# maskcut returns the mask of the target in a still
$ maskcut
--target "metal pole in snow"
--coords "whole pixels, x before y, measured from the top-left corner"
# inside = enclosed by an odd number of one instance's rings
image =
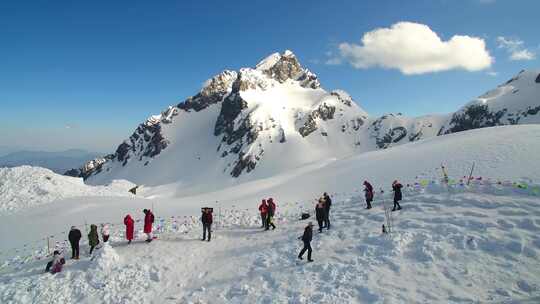
[[[473,162],[469,176],[469,177],[467,181],[467,185],[469,185],[471,179],[473,174],[473,171],[475,167],[475,162]]]

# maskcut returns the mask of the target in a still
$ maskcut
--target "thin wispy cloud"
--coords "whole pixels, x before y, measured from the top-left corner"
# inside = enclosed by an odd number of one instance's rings
[[[517,38],[510,38],[502,36],[498,36],[497,39],[498,47],[506,50],[509,55],[509,59],[514,61],[523,60],[532,60],[536,58],[536,54],[532,51],[531,51],[524,47],[524,41]]]
[[[486,47],[485,41],[481,38],[462,35],[456,35],[444,42],[437,33],[430,29],[427,25],[410,22],[399,22],[388,28],[379,28],[364,34],[359,44],[345,42],[338,45],[338,55],[330,58],[326,63],[331,65],[346,62],[359,69],[365,69],[378,66],[383,68],[400,70],[403,74],[410,75],[446,71],[456,69],[471,71],[477,71],[489,68],[493,61]]]

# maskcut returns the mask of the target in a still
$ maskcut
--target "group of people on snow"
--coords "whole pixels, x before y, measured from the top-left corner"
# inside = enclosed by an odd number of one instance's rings
[[[323,228],[327,228],[327,230],[330,229],[330,210],[332,202],[332,201],[329,195],[325,192],[322,197],[320,197],[315,207],[315,213],[316,219],[318,223],[319,231],[321,233]]]
[[[392,211],[400,210],[402,209],[399,203],[402,199],[402,190],[403,186],[398,180],[394,180],[392,184],[392,190],[394,194],[393,199],[394,204],[393,207]],[[373,208],[371,204],[374,198],[374,190],[372,185],[366,180],[363,184],[364,186],[365,197],[366,203],[366,209],[370,209]]]
[[[258,208],[260,213],[261,221],[261,228],[264,228],[265,230],[269,230],[271,225],[273,231],[276,227],[273,220],[276,213],[276,204],[273,199],[274,198],[269,198],[267,199],[262,199],[262,201]]]
[[[110,230],[109,225],[105,223],[100,225],[101,230],[98,234],[98,226],[94,224],[90,224],[90,232],[88,233],[89,255],[91,255],[100,243],[99,234],[101,234],[102,243],[108,243],[110,236]],[[82,238],[82,233],[76,226],[72,226],[68,234],[68,240],[70,244],[72,253],[71,259],[78,260],[80,259],[80,241]],[[56,273],[61,271],[62,267],[65,263],[65,259],[59,251],[55,250],[53,254],[53,259],[46,265],[46,272]],[[152,225],[154,221],[154,214],[149,210],[144,208],[145,219],[144,232],[147,236],[147,242],[152,241]],[[134,237],[134,224],[135,222],[129,214],[124,219],[124,223],[126,227],[126,237],[129,245]]]
[[[330,212],[332,204],[332,200],[329,195],[325,192],[318,200],[315,207],[315,214],[319,229],[319,233],[323,231],[323,228],[330,229]],[[261,227],[268,231],[271,226],[273,231],[276,227],[273,220],[276,213],[276,204],[272,198],[263,199],[258,208],[261,220]],[[299,239],[303,240],[304,245],[297,257],[302,260],[304,255],[307,250],[308,256],[308,261],[312,263],[312,251],[311,244],[313,232],[313,223],[309,222],[305,228],[303,234]],[[203,234],[202,241],[206,241],[210,242],[211,238],[213,218],[213,208],[202,208],[201,220],[203,228]],[[72,259],[78,260],[80,256],[80,241],[82,237],[81,231],[74,226],[72,226],[69,232],[68,237],[72,251]],[[152,229],[155,218],[151,210],[144,208],[144,227],[143,231],[146,235],[146,242],[150,242],[153,240]],[[60,272],[65,263],[65,259],[59,251],[55,250],[53,254],[53,259],[47,264],[46,271],[53,273]],[[97,225],[91,223],[88,235],[88,241],[90,249],[90,256],[100,243]],[[394,205],[392,211],[401,210],[402,208],[399,203],[402,199],[402,191],[403,185],[396,180],[392,184],[392,190],[394,194]],[[129,213],[124,218],[124,224],[126,228],[125,235],[129,245],[134,238],[134,220]],[[363,182],[366,202],[366,209],[371,209],[374,196],[374,187],[366,180]],[[104,243],[108,242],[110,234],[109,224],[101,224],[101,236]]]

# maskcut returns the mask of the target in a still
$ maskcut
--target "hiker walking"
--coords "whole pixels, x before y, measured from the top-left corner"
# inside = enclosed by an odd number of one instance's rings
[[[93,223],[90,227],[90,231],[88,235],[90,250],[89,254],[91,255],[96,246],[99,244],[99,238],[97,230],[97,226],[94,224]]]
[[[108,242],[108,240],[110,236],[110,232],[109,225],[105,223],[106,224],[101,224],[101,232],[102,238],[104,243]]]
[[[312,253],[312,249],[310,243],[312,239],[312,229],[313,225],[312,222],[309,222],[304,231],[303,235],[298,238],[303,241],[304,245],[298,256],[299,260],[303,260],[303,255],[307,250],[308,252],[308,262],[313,262],[312,258],[311,257]]]
[[[266,200],[267,199],[263,199],[261,204],[259,205],[259,209],[262,223],[261,228],[266,228],[267,226],[268,207]]]
[[[267,201],[268,205],[268,209],[267,220],[266,229],[264,230],[269,230],[270,226],[272,226],[272,230],[274,230],[276,227],[274,223],[273,224],[273,219],[275,215],[276,209],[276,205],[273,200],[273,198],[269,198]]]
[[[315,208],[316,219],[318,223],[319,231],[320,234],[322,232],[324,221],[325,223],[326,215],[325,202],[323,198],[320,198]]]
[[[144,222],[144,227],[143,231],[147,236],[146,242],[151,242],[152,240],[152,226],[154,222],[154,214],[148,209],[144,209],[143,211],[145,215]]]
[[[366,180],[363,184],[365,188],[364,188],[366,204],[367,204],[366,209],[371,209],[372,207],[371,202],[373,201],[374,195],[373,188],[371,184]]]
[[[325,191],[323,195],[323,196],[325,207],[325,224],[324,226],[328,229],[326,230],[330,229],[330,218],[329,220],[330,214],[330,210],[332,203],[332,201],[328,194]]]
[[[128,215],[130,214],[126,215],[124,219],[124,223],[126,227],[126,231],[125,236],[126,234],[126,239],[128,240],[128,244],[130,244],[134,237],[134,221],[130,215]]]
[[[403,186],[396,180],[392,183],[392,189],[394,193],[394,206],[392,210],[393,211],[402,209],[399,203],[402,199],[402,192],[401,190]]]
[[[202,241],[206,240],[206,235],[208,232],[208,239],[207,241],[210,242],[211,238],[211,228],[213,220],[212,212],[212,208],[202,208],[202,212],[201,221],[203,225],[203,236]]]
[[[68,239],[70,243],[72,250],[72,259],[79,259],[79,244],[80,240],[82,237],[81,231],[74,226],[72,226],[68,235]]]

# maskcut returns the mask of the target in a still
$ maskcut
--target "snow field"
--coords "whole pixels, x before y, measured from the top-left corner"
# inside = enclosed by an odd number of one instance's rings
[[[27,303],[47,301],[54,303],[355,303],[388,303],[409,302],[423,303],[520,302],[538,300],[540,289],[540,270],[537,266],[540,253],[540,203],[537,197],[518,195],[509,190],[499,195],[481,193],[440,191],[435,185],[425,191],[406,191],[402,211],[393,213],[395,232],[383,236],[380,231],[384,218],[381,201],[377,199],[372,210],[364,210],[363,198],[343,193],[335,196],[331,215],[332,229],[321,234],[314,230],[314,264],[295,259],[302,244],[297,239],[308,221],[297,221],[295,213],[281,219],[276,230],[264,232],[259,229],[260,219],[255,212],[223,213],[223,224],[214,231],[212,242],[201,242],[199,228],[178,234],[168,234],[149,244],[139,241],[129,246],[113,238],[113,244],[97,251],[93,261],[86,257],[75,263],[69,259],[63,272],[54,276],[41,273],[46,261],[26,266],[18,271],[1,275],[0,303]]]

